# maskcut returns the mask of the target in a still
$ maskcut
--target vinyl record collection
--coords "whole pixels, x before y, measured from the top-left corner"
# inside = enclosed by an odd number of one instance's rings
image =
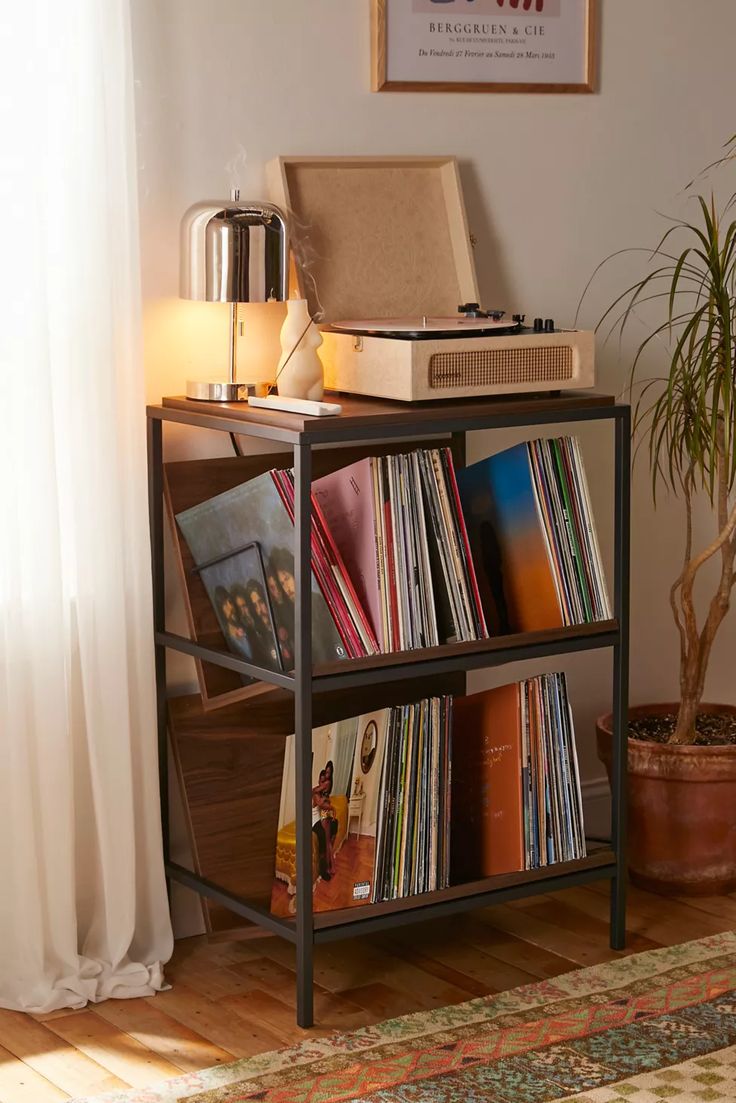
[[[449,448],[424,449],[405,454],[365,458],[314,481],[312,491],[313,651],[315,663],[480,639],[493,635],[540,630],[610,619],[611,613],[579,443],[572,437],[523,443],[456,472]],[[275,469],[176,516],[193,556],[230,649],[272,670],[294,668],[294,479],[291,471]]]
[[[383,652],[426,647],[448,642],[477,640],[487,635],[450,449],[418,450],[405,455],[369,457],[317,480],[312,490],[356,587]]]
[[[311,542],[312,558],[312,568],[337,628],[343,638],[349,657],[374,654],[379,650],[377,641],[329,529],[313,496],[312,501],[312,513],[313,517]],[[292,524],[294,520],[294,479],[292,470],[274,470],[271,475],[281,494]]]
[[[573,724],[564,673],[542,675],[466,697],[438,697],[378,711],[315,729],[312,734],[312,825],[314,852],[314,911],[337,910],[371,902],[390,901],[486,878],[573,860],[586,855],[581,792]],[[272,908],[275,914],[292,914],[295,890],[295,852],[294,739],[289,736],[285,753]]]
[[[513,447],[458,471],[459,488],[486,618],[493,635],[532,631],[610,619],[611,613],[579,442],[575,438],[539,439]]]
[[[450,882],[450,778],[452,697],[424,699],[416,704],[392,708],[381,776],[373,900],[390,900],[447,887]]]
[[[568,861],[585,855],[581,791],[572,717],[564,674],[556,672],[454,700],[452,856],[453,880],[465,881]]]
[[[586,853],[580,780],[573,721],[564,672],[539,676],[520,683],[522,750],[522,789],[525,868],[531,869],[584,857]]]
[[[288,472],[271,470],[177,515],[176,520],[189,547],[229,649],[243,659],[274,671],[293,669],[295,658],[295,573],[293,543],[293,480]],[[312,639],[314,662],[320,663],[375,654],[379,648],[353,584],[317,507],[312,513]],[[244,677],[245,684],[255,680]]]
[[[523,443],[455,473],[451,451],[441,447],[365,458],[317,479],[312,486],[312,645],[315,664],[463,641],[609,619],[610,608],[579,444],[568,437]],[[564,674],[547,674],[467,697],[434,697],[337,722],[312,732],[312,851],[315,912],[393,900],[493,876],[585,857],[581,792],[572,718]],[[294,478],[290,470],[271,470],[176,516],[229,648],[256,666],[289,671],[295,663]],[[272,902],[274,914],[294,914],[296,853],[294,738],[286,740]]]
[[[312,731],[312,808],[314,911],[341,909],[385,899],[390,900],[448,886],[450,874],[450,753],[452,697],[439,697],[385,709],[320,727]],[[275,915],[292,914],[295,894],[295,752],[293,735],[286,742],[276,849],[275,874],[271,907]]]
[[[555,583],[565,625],[587,623],[611,618],[611,610],[594,522],[586,476],[579,443],[576,438],[565,437],[557,439],[543,439],[530,442],[527,446],[537,494],[539,512],[543,518]]]

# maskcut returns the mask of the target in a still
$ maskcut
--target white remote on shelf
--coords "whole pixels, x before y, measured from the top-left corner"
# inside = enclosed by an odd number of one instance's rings
[[[339,415],[342,411],[342,405],[335,403],[277,396],[259,397],[249,396],[248,404],[253,407],[298,413],[310,416],[332,416]]]

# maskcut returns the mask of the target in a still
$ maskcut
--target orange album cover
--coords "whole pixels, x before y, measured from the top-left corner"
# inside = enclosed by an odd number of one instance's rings
[[[551,562],[551,550],[546,536],[534,484],[527,445],[521,444],[458,471],[457,480],[486,620],[493,634],[501,635],[561,627],[564,621]]]
[[[521,771],[522,771],[520,686],[516,683],[466,697],[453,699],[452,810],[451,842],[452,858],[452,882],[456,883],[525,869],[525,863]]]

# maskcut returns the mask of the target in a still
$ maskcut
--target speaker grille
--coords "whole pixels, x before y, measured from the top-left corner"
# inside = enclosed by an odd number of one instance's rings
[[[443,389],[455,387],[486,387],[490,385],[532,383],[552,383],[573,379],[573,349],[569,346],[542,346],[508,349],[483,349],[474,351],[434,353],[429,359],[429,388],[434,389]]]

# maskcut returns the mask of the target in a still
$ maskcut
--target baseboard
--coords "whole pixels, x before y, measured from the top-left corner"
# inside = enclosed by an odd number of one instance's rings
[[[605,776],[586,780],[581,785],[586,833],[591,837],[602,838],[610,837],[611,825],[611,800],[609,783]]]

